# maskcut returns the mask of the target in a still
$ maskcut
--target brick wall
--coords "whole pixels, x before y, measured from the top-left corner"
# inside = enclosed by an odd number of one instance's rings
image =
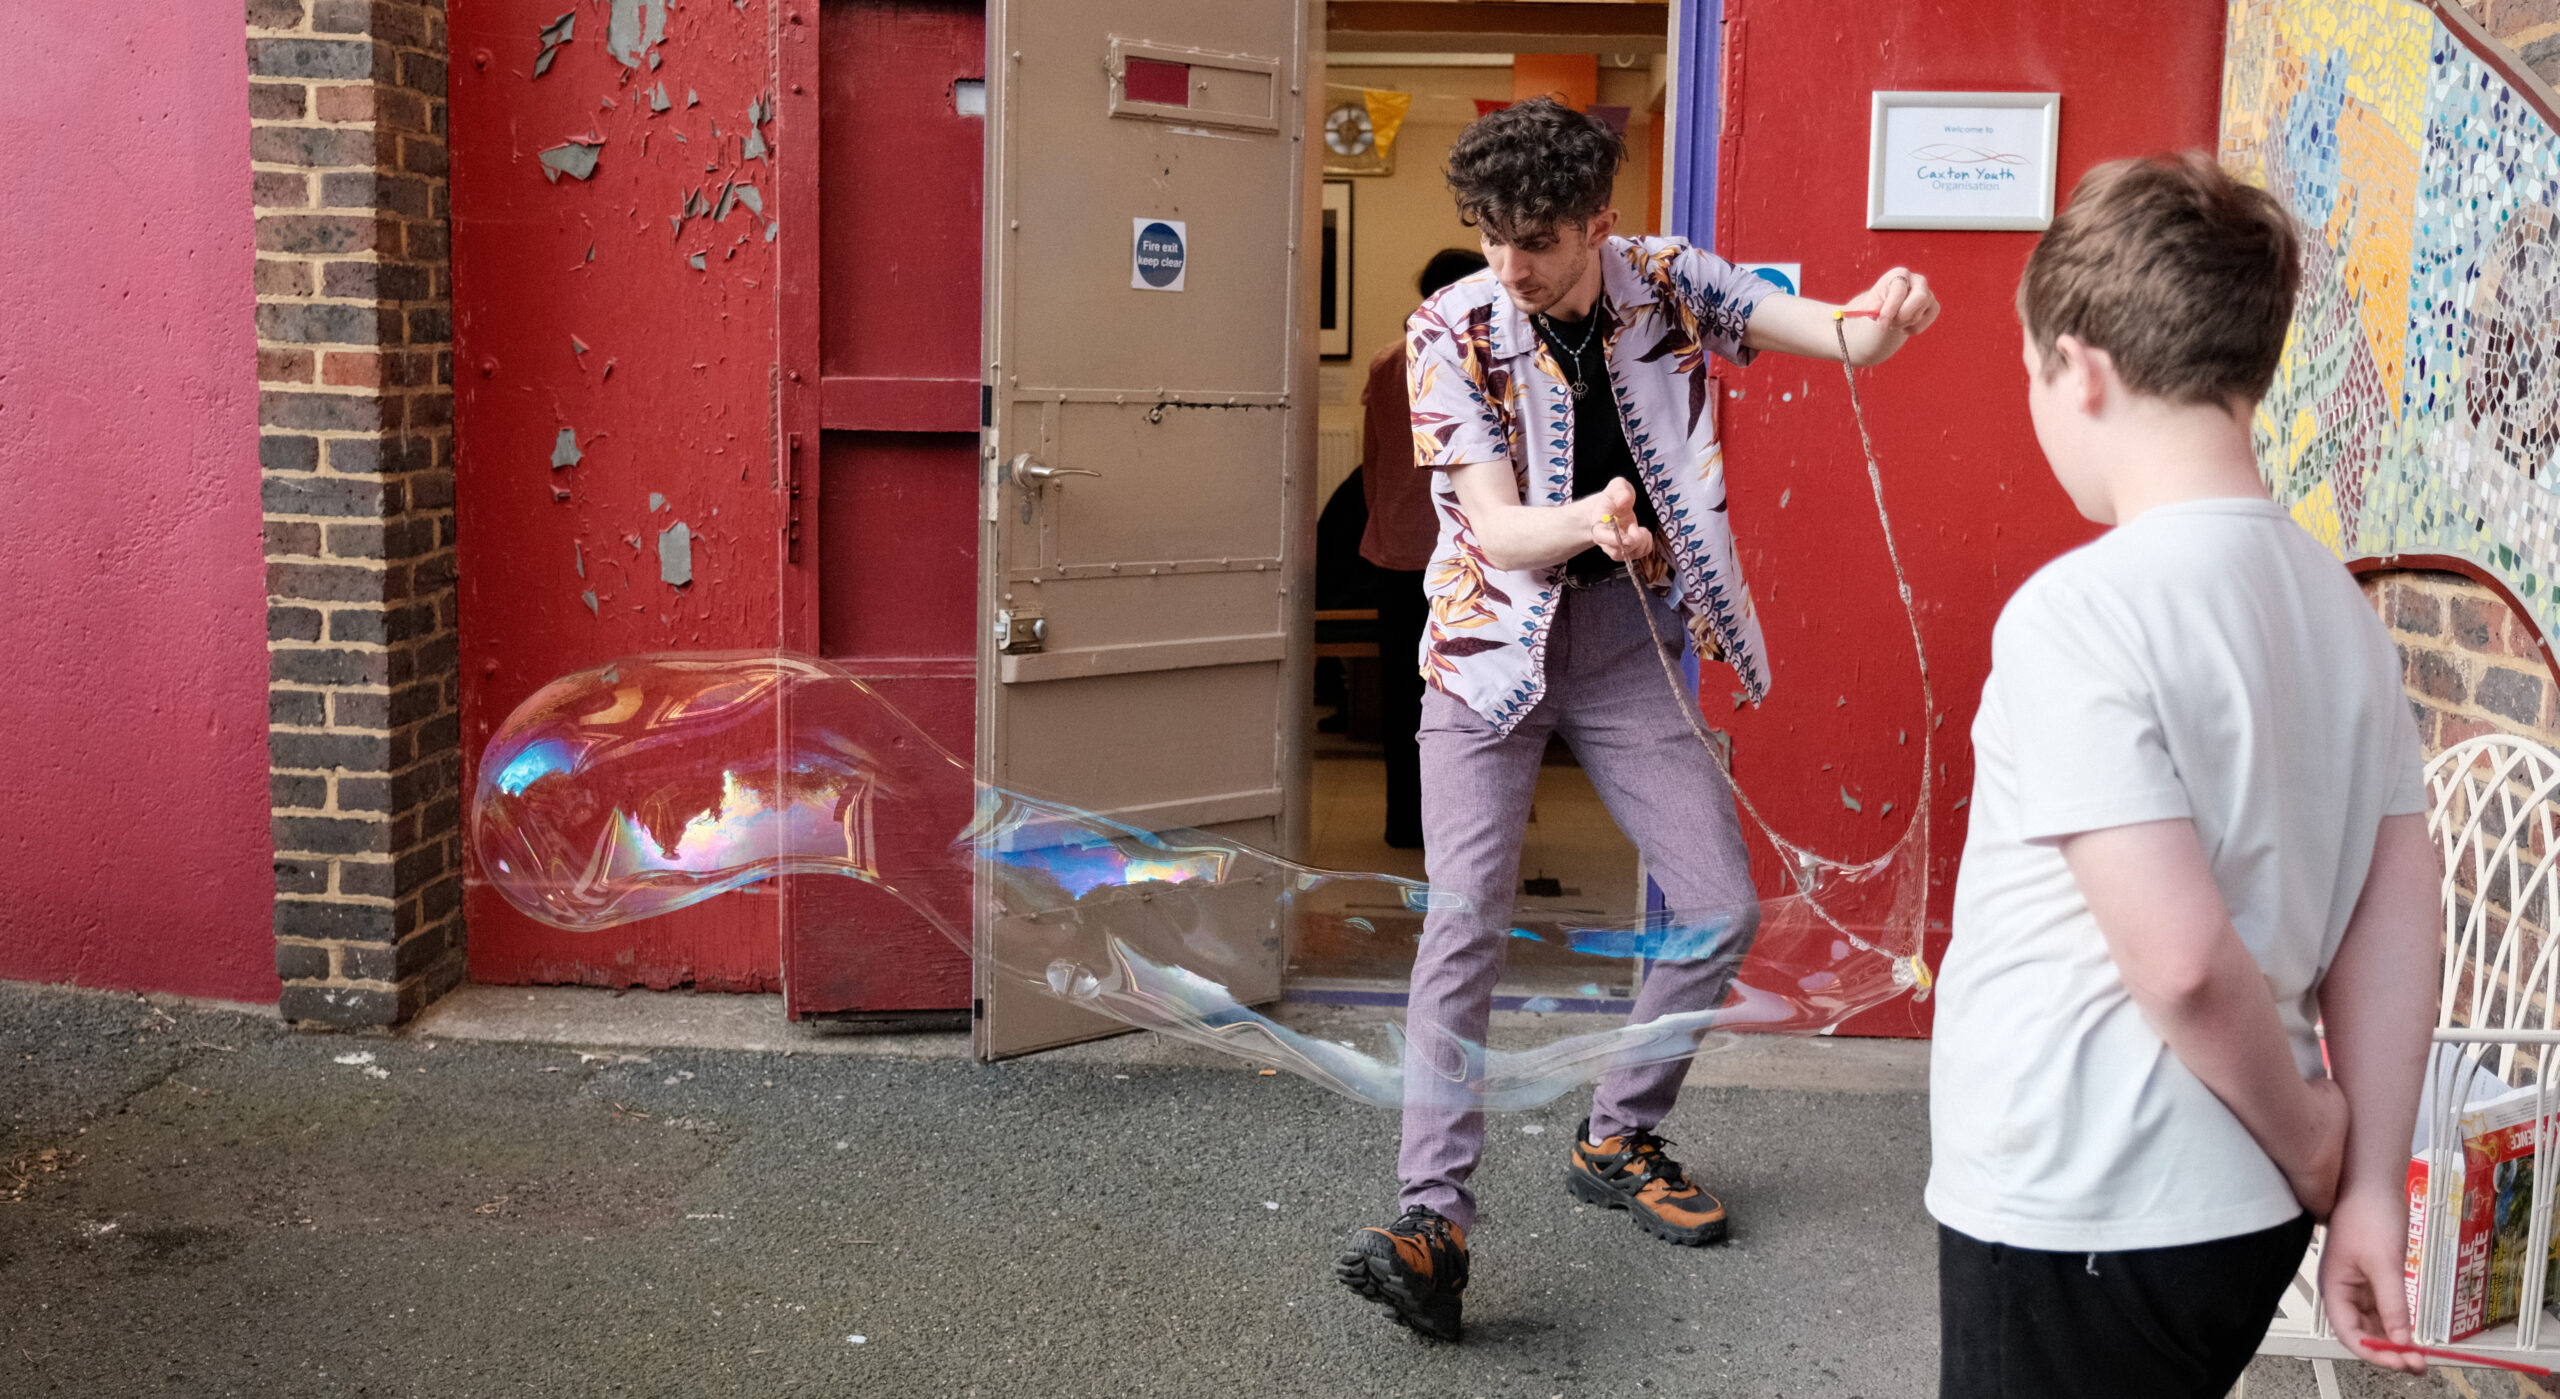
[[[2457,0],[2459,6],[2546,82],[2560,87],[2560,0]]]
[[[461,977],[458,720],[453,556],[450,293],[447,248],[445,13],[442,0],[247,0],[261,444],[269,602],[272,814],[275,846],[277,962],[286,1018],[340,1025],[388,1024],[403,1018]]]
[[[2403,653],[2405,686],[2418,718],[2421,737],[2429,756],[2466,739],[2490,732],[2514,733],[2560,749],[2560,695],[2536,646],[2534,627],[2487,587],[2453,573],[2405,571],[2367,574],[2362,582]]]

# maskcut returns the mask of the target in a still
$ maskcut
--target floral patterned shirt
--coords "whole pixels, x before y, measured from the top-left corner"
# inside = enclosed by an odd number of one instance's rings
[[[1425,582],[1432,606],[1419,657],[1423,677],[1508,734],[1544,696],[1544,651],[1567,571],[1563,564],[1532,570],[1498,571],[1485,559],[1445,472],[1457,466],[1508,460],[1525,504],[1558,506],[1573,499],[1574,401],[1559,363],[1489,270],[1452,284],[1423,304],[1407,322],[1407,353],[1417,467],[1431,470],[1440,532]],[[1611,390],[1639,476],[1663,524],[1659,548],[1638,575],[1675,599],[1703,653],[1725,659],[1755,702],[1769,688],[1762,636],[1739,566],[1729,524],[1708,354],[1746,365],[1755,354],[1741,343],[1749,316],[1774,285],[1678,238],[1611,238],[1600,254],[1604,289],[1592,312],[1604,337]]]

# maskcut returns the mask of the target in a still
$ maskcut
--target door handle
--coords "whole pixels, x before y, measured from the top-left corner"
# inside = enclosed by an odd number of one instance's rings
[[[1027,491],[1032,491],[1059,477],[1067,476],[1101,477],[1101,472],[1072,468],[1058,468],[1039,463],[1027,452],[1013,458],[1010,464],[1010,475],[1017,486]]]

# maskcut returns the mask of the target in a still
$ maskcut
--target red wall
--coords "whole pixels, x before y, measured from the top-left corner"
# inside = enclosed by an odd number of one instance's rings
[[[1720,251],[1736,260],[1801,262],[1810,295],[1845,300],[1894,264],[1926,272],[1947,307],[1940,323],[1862,381],[1897,536],[1922,614],[1942,723],[1936,753],[1947,774],[1934,791],[1930,958],[1939,956],[1972,775],[1967,736],[1988,662],[1990,628],[2007,596],[2040,564],[2093,535],[2052,481],[2027,422],[2012,294],[2036,234],[1866,230],[1864,217],[1871,90],[2013,90],[2062,92],[2058,204],[2084,170],[2103,159],[2215,144],[2223,19],[2219,4],[2072,6],[2016,0],[1727,0],[1726,117],[1718,220]],[[1733,520],[1775,664],[1772,697],[1756,714],[1714,702],[1721,673],[1708,667],[1708,709],[1735,730],[1738,777],[1784,834],[1829,856],[1880,854],[1903,832],[1919,789],[1920,687],[1838,368],[1773,357],[1730,375],[1723,406]],[[1856,1028],[1873,1033],[1926,1032],[1929,1006],[1874,1015]],[[1783,888],[1775,868],[1761,870],[1763,889]]]
[[[13,9],[13,73],[0,97],[0,268],[0,476],[7,498],[0,525],[0,678],[10,699],[0,783],[0,977],[274,1002],[267,784],[265,606],[257,446],[246,60],[240,8],[104,1]]]
[[[773,53],[786,5],[670,4],[655,66],[626,67],[608,52],[610,6],[577,6],[574,33],[539,76],[540,32],[571,7],[558,0],[476,0],[450,7],[458,550],[466,791],[491,732],[530,691],[561,674],[639,652],[775,648],[783,615],[776,344],[776,247],[764,216],[782,217],[783,120],[750,124],[749,107],[800,102],[779,90]],[[472,979],[769,991],[780,979],[779,913],[771,895],[740,895],[602,933],[563,933],[525,920],[474,877],[466,893]],[[577,136],[601,139],[592,177],[548,179],[538,155]],[[692,533],[692,582],[678,586],[661,577],[659,536],[680,520]],[[753,185],[765,216],[742,204],[715,219],[724,186]],[[575,430],[582,460],[561,470],[550,465],[560,428]],[[671,222],[695,195],[710,212]],[[669,109],[655,113],[649,95],[663,83]],[[750,155],[749,133],[760,129],[766,155]]]

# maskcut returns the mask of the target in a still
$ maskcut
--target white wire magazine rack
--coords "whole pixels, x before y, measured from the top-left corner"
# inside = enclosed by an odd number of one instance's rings
[[[2546,1284],[2553,1232],[2554,1167],[2560,1169],[2560,1073],[2545,1073],[2560,1037],[2560,833],[2560,755],[2532,740],[2489,734],[2451,746],[2428,764],[2429,826],[2444,860],[2440,891],[2444,938],[2435,1051],[2421,1108],[2418,1143],[2436,1164],[2460,1159],[2464,1109],[2486,1095],[2531,1085],[2531,1188],[2514,1318],[2455,1342],[2447,1335],[2445,1289],[2457,1285],[2445,1251],[2455,1249],[2460,1227],[2449,1168],[2429,1170],[2423,1235],[2415,1239],[2420,1344],[2452,1344],[2487,1357],[2560,1368],[2560,1316],[2547,1314]],[[2362,1361],[2335,1338],[2319,1305],[2316,1287],[2321,1242],[2317,1236],[2259,1351],[2310,1360],[2323,1399],[2338,1397],[2337,1361]]]

